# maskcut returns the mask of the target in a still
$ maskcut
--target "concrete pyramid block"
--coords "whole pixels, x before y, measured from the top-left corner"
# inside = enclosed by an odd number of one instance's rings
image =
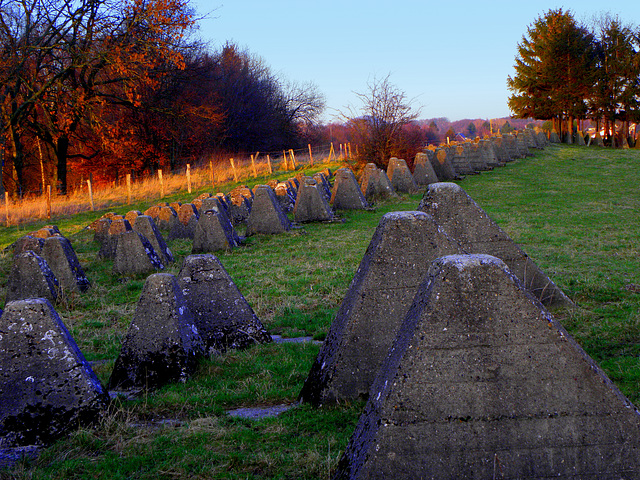
[[[195,206],[191,203],[180,204],[177,216],[178,221],[172,223],[171,228],[169,232],[168,239],[171,240],[180,238],[193,239],[195,234],[195,230],[199,219],[199,215]]]
[[[475,172],[491,170],[482,156],[482,151],[479,143],[473,142],[465,142],[465,148],[468,152],[468,157],[471,165]]]
[[[113,259],[115,257],[118,241],[121,235],[125,232],[132,230],[130,223],[125,218],[115,218],[114,216],[111,220],[107,234],[103,236],[100,249],[98,253],[99,257]]]
[[[44,258],[57,279],[61,288],[69,291],[84,292],[90,288],[90,283],[69,240],[59,235],[55,235],[46,239],[42,251],[42,257]]]
[[[332,188],[330,182],[323,172],[318,172],[311,177],[316,180],[317,184],[323,193],[326,199],[330,200],[332,193]]]
[[[254,197],[253,191],[248,186],[238,186],[231,191],[228,196],[229,200],[228,205],[228,209],[231,222],[234,226],[246,223],[250,214]]]
[[[438,178],[441,181],[454,180],[459,178],[459,176],[452,164],[447,151],[443,148],[439,148],[434,151],[432,156],[427,153]]]
[[[398,193],[414,193],[419,189],[407,165],[405,160],[401,159],[393,158],[390,159],[387,171],[387,175],[391,182],[393,189]]]
[[[362,193],[366,200],[370,202],[379,199],[383,199],[397,197],[397,196],[385,171],[380,169],[373,163],[368,163],[364,169],[360,181],[360,188]]]
[[[238,246],[242,243],[240,238],[232,224],[229,214],[228,206],[224,200],[224,196],[215,196],[203,200],[202,213],[206,213],[208,211],[213,211],[217,213],[221,216],[221,223],[225,229],[230,230],[231,237],[233,240],[233,246]]]
[[[502,259],[530,292],[547,306],[571,306],[572,302],[566,296],[508,235],[492,220],[480,206],[473,201],[461,187],[453,183],[436,183],[428,187],[418,209],[431,215],[439,226],[451,237],[457,241],[466,253],[482,253],[492,255]]]
[[[239,238],[228,218],[222,211],[207,210],[200,217],[195,232],[192,249],[192,253],[205,253],[223,250],[229,251],[240,245]]]
[[[149,216],[157,223],[158,218],[160,210],[162,206],[163,205],[155,205],[146,209],[143,213],[145,215]]]
[[[12,246],[14,256],[25,252],[26,251],[30,250],[39,255],[41,254],[44,243],[44,239],[36,237],[29,235],[25,235],[14,242]]]
[[[252,200],[250,200],[246,197],[240,195],[229,199],[231,200],[228,203],[228,211],[231,222],[234,226],[245,224],[249,217],[252,205]]]
[[[174,228],[175,223],[179,222],[178,218],[177,213],[173,207],[166,205],[160,207],[157,218],[153,217],[156,222],[157,227],[162,231],[171,232]]]
[[[329,331],[321,350],[312,367],[300,395],[301,400],[316,405],[351,399],[365,398],[405,316],[416,292],[434,259],[444,255],[461,252],[458,245],[450,240],[439,228],[430,216],[420,212],[394,212],[383,215]]]
[[[284,212],[288,213],[293,211],[295,205],[296,197],[296,191],[290,188],[288,184],[284,182],[279,182],[274,189],[277,199],[280,205]]]
[[[116,274],[137,274],[150,273],[155,271],[165,269],[161,259],[147,238],[135,231],[131,230],[120,235],[118,241],[113,266],[113,272]]]
[[[0,443],[1,447],[32,445],[46,445],[80,425],[95,422],[106,407],[108,399],[98,380],[68,331],[49,301],[41,298],[8,302],[0,319],[0,415]]]
[[[267,185],[260,185],[255,187],[254,198],[251,211],[247,221],[246,236],[257,234],[277,234],[289,231],[291,227],[291,223],[280,205],[273,189]]]
[[[544,478],[601,479],[640,478],[640,414],[539,302],[528,294],[502,261],[488,255],[455,255],[436,260],[418,291],[391,350],[372,388],[367,406],[339,464],[335,479],[406,479],[429,478],[447,479],[478,478],[540,479]]]
[[[480,142],[481,154],[483,159],[488,167],[489,168],[493,168],[504,165],[498,158],[493,145],[490,140],[481,140]]]
[[[470,162],[466,152],[464,148],[460,145],[453,145],[449,147],[449,148],[452,159],[451,160],[453,166],[456,172],[462,175],[470,175],[476,173]]]
[[[329,221],[333,220],[334,216],[327,200],[318,187],[316,181],[312,179],[306,179],[300,187],[297,193],[296,201],[293,212],[295,222]]]
[[[168,247],[162,235],[157,227],[155,222],[151,216],[144,215],[140,215],[135,218],[132,229],[139,233],[148,240],[160,258],[161,262],[165,265],[174,261],[173,255],[171,251]]]
[[[512,160],[505,146],[505,142],[501,136],[495,136],[490,138],[490,140],[494,148],[494,150],[498,159],[501,164],[506,164]]]
[[[57,279],[44,258],[29,250],[14,258],[13,264],[6,288],[6,302],[25,299],[36,298],[44,298],[53,303],[57,300],[59,289],[59,283]]]
[[[419,186],[425,186],[432,183],[437,183],[439,180],[426,153],[418,153],[414,160],[414,169],[413,176],[415,183]]]
[[[95,222],[93,227],[94,231],[94,236],[93,241],[102,245],[107,238],[109,234],[109,230],[112,220],[108,218],[100,218]]]
[[[133,319],[129,327],[110,379],[108,388],[117,390],[156,389],[170,382],[185,381],[193,373],[203,352],[203,344],[190,311],[175,276],[163,272],[151,275],[147,278],[139,299]]]
[[[178,277],[178,282],[193,315],[195,324],[210,354],[232,348],[242,348],[258,343],[267,343],[271,341],[271,337],[218,259],[213,255],[191,255],[185,258],[184,263]]]
[[[140,215],[142,215],[142,212],[137,210],[131,210],[124,215],[125,219],[129,221],[129,223],[133,226],[134,223],[136,218]]]
[[[336,210],[342,210],[365,209],[369,207],[368,203],[361,191],[355,176],[351,170],[347,168],[339,168],[336,173],[336,177],[331,197],[330,202]]]

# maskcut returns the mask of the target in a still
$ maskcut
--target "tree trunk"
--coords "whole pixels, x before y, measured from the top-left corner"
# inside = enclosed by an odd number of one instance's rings
[[[69,140],[67,136],[61,136],[58,140],[55,149],[57,160],[57,175],[60,188],[60,194],[67,196],[67,163]]]

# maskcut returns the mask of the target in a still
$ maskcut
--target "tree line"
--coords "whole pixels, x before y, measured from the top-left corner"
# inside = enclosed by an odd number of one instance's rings
[[[140,175],[158,168],[173,168],[214,152],[271,151],[305,145],[324,106],[324,98],[313,83],[289,82],[272,73],[262,59],[229,42],[216,51],[193,38],[199,19],[187,0],[0,0],[0,153],[2,157],[1,186],[13,196],[42,191],[45,185],[53,185],[61,194],[91,174],[95,180],[113,180],[125,173]]]
[[[636,26],[626,24],[620,19],[607,14],[588,25],[578,22],[570,11],[552,9],[539,17],[530,25],[518,46],[515,61],[515,74],[507,78],[507,84],[512,94],[508,101],[510,109],[518,118],[532,118],[551,121],[557,132],[564,136],[580,129],[581,121],[589,119],[596,123],[596,132],[604,128],[605,135],[613,145],[629,136],[629,122],[640,123],[640,29]]]

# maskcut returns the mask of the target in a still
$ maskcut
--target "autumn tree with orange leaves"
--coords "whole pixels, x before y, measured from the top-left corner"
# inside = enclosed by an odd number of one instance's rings
[[[19,192],[23,184],[25,157],[37,139],[43,143],[45,151],[53,153],[60,193],[67,194],[67,165],[70,159],[92,159],[123,147],[122,140],[132,127],[126,124],[122,111],[140,106],[145,95],[157,88],[168,73],[184,67],[185,38],[195,19],[187,0],[84,0],[73,2],[58,0],[0,0],[0,130],[2,134],[4,159],[3,184],[13,196]]]

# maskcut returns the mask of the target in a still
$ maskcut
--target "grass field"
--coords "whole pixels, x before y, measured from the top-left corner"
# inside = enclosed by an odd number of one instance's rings
[[[186,478],[254,479],[261,478],[304,479],[329,478],[355,426],[363,404],[355,403],[320,409],[300,406],[273,418],[256,421],[227,417],[226,409],[294,403],[319,348],[316,343],[263,345],[202,361],[196,375],[184,384],[171,385],[134,401],[117,400],[97,429],[82,429],[45,450],[37,460],[26,461],[0,473],[0,478],[54,479],[83,478],[127,479]],[[542,152],[493,171],[468,177],[459,183],[578,305],[574,312],[557,312],[561,322],[631,400],[640,404],[640,257],[638,253],[640,197],[636,181],[640,174],[640,152],[553,145]],[[419,194],[378,205],[375,211],[344,213],[344,223],[310,224],[284,235],[250,237],[247,246],[218,256],[269,332],[287,337],[308,336],[323,340],[382,214],[392,211],[417,209]],[[144,277],[112,277],[111,262],[98,260],[91,232],[81,229],[99,215],[84,213],[54,220],[72,242],[93,286],[89,293],[67,297],[56,308],[88,360],[97,362],[96,373],[106,383],[144,282]],[[169,244],[178,261],[167,270],[175,274],[191,247],[189,241],[177,240]],[[0,229],[1,247],[41,224]],[[7,252],[0,257],[1,298],[12,256]],[[151,204],[142,203],[114,210],[144,209]]]

